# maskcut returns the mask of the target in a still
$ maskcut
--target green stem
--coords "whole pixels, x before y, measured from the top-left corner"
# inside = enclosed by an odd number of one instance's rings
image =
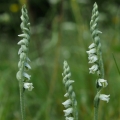
[[[94,120],[98,120],[98,107],[94,107]]]
[[[20,81],[19,79],[19,83],[20,95],[20,104],[21,114],[22,120],[25,120],[25,116],[24,105],[24,96],[23,87],[23,83],[22,78]]]

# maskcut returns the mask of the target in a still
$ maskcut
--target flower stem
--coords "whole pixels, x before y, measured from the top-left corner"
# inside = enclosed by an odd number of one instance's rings
[[[98,120],[98,107],[94,107],[94,120]]]
[[[19,83],[20,95],[20,104],[21,114],[22,120],[25,120],[25,116],[24,103],[24,96],[23,87],[23,83],[22,78],[20,81],[19,79]]]

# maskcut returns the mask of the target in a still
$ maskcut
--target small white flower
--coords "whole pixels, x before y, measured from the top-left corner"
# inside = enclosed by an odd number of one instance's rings
[[[27,69],[31,69],[31,66],[26,62],[25,61],[25,66]]]
[[[94,65],[90,68],[89,67],[90,72],[88,72],[94,74],[98,69],[98,65],[96,64]]]
[[[64,97],[68,97],[69,95],[67,92],[64,96]]]
[[[98,79],[98,85],[101,86],[106,87],[108,85],[107,80],[102,79]]]
[[[110,98],[108,97],[111,95],[100,94],[99,99],[107,102],[108,103]]]
[[[93,43],[87,48],[91,49],[95,47],[96,45],[97,44]]]
[[[89,54],[93,54],[96,53],[96,48],[92,48],[94,49],[90,49],[89,51],[85,51]]]
[[[61,104],[65,105],[63,106],[66,108],[70,107],[70,106],[72,102],[69,98],[68,100],[67,100]]]
[[[74,118],[72,117],[66,117],[66,120],[74,120]]]
[[[31,75],[28,74],[24,72],[23,75],[23,76],[29,80],[30,80]]]
[[[35,87],[33,87],[33,83],[24,83],[24,88],[27,89],[29,90],[27,91],[33,91],[31,90]]]
[[[98,59],[97,55],[93,55],[88,57],[89,61],[89,63],[93,63],[97,61]]]
[[[65,116],[67,116],[73,112],[73,108],[69,108],[65,110],[63,110],[65,114]]]

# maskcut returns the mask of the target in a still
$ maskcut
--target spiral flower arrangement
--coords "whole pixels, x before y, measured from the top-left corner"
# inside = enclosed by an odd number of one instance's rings
[[[23,33],[19,35],[18,36],[22,38],[18,43],[18,45],[21,45],[20,50],[19,48],[18,54],[20,57],[20,61],[19,59],[18,65],[19,71],[17,73],[17,75],[16,75],[19,82],[20,94],[20,104],[21,108],[22,120],[26,119],[25,118],[24,113],[24,92],[26,88],[29,92],[30,91],[34,88],[32,83],[29,83],[30,77],[31,77],[27,72],[30,68],[31,70],[31,66],[29,65],[30,59],[28,57],[29,46],[30,38],[30,26],[28,14],[25,4],[22,8],[22,14],[21,18],[22,22],[20,26]]]
[[[64,61],[63,70],[64,70],[62,74],[63,78],[63,83],[65,86],[66,90],[66,94],[63,96],[68,98],[66,101],[62,103],[66,109],[67,110],[63,110],[65,114],[66,120],[78,120],[78,114],[77,107],[77,103],[75,95],[75,91],[74,93],[72,83],[74,83],[74,80],[70,80],[71,75],[70,68],[67,62],[68,61]]]
[[[99,16],[98,7],[96,3],[93,6],[92,15],[90,23],[90,30],[92,35],[93,41],[93,42],[89,47],[88,46],[89,50],[88,52],[87,50],[89,63],[91,63],[94,65],[90,68],[89,69],[90,73],[94,74],[95,72],[98,76],[98,80],[97,78],[96,83],[97,93],[94,100],[95,113],[94,120],[97,120],[98,118],[98,112],[99,100],[102,100],[108,102],[110,98],[108,97],[111,95],[100,94],[101,90],[108,85],[107,80],[104,79],[104,70],[102,57],[101,44],[99,34],[102,33],[102,32],[97,29],[98,24],[98,20]]]

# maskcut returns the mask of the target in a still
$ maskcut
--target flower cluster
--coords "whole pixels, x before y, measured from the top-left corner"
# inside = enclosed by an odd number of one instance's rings
[[[63,67],[64,71],[62,75],[63,77],[63,82],[65,86],[66,90],[66,95],[65,93],[64,97],[68,97],[68,99],[64,102],[62,103],[66,109],[67,110],[63,110],[65,114],[66,120],[78,120],[77,104],[76,97],[75,99],[75,94],[73,90],[72,84],[74,81],[75,80],[70,80],[71,75],[70,70],[70,69],[67,62],[65,60],[64,63],[64,69]]]
[[[24,88],[29,90],[30,91],[34,88],[32,83],[29,83],[30,78],[31,76],[27,73],[25,72],[30,69],[31,69],[31,66],[29,65],[30,59],[28,57],[28,52],[29,48],[28,47],[30,40],[30,26],[29,19],[26,7],[24,5],[22,9],[22,14],[21,18],[22,22],[20,26],[22,30],[23,34],[17,35],[23,39],[19,41],[18,44],[18,45],[22,45],[21,46],[18,52],[18,55],[20,55],[20,59],[18,65],[19,71],[17,73],[17,79],[20,81],[22,81],[23,85],[22,85]]]
[[[100,72],[98,64],[98,59],[97,52],[97,48],[95,43],[93,43],[88,47],[89,49],[89,51],[85,51],[88,53],[88,57],[89,63],[94,63],[94,65],[90,68],[89,69],[89,73],[95,74],[94,73],[96,72],[99,76]]]
[[[102,32],[97,29],[98,21],[99,14],[98,9],[98,7],[96,3],[95,3],[93,7],[92,15],[90,23],[90,28],[93,40],[93,43],[88,47],[89,49],[90,50],[86,51],[88,55],[88,58],[89,62],[87,63],[91,63],[93,64],[92,67],[89,68],[89,73],[93,74],[97,73],[97,74],[99,78],[100,79],[95,80],[97,81],[96,84],[98,91],[102,91],[100,90],[108,85],[107,81],[103,79],[104,77],[104,70],[102,58],[101,44],[99,34],[102,33]],[[100,100],[103,100],[108,102],[110,98],[109,97],[110,95],[99,94],[101,93],[99,92],[97,93],[100,95],[98,95]]]

